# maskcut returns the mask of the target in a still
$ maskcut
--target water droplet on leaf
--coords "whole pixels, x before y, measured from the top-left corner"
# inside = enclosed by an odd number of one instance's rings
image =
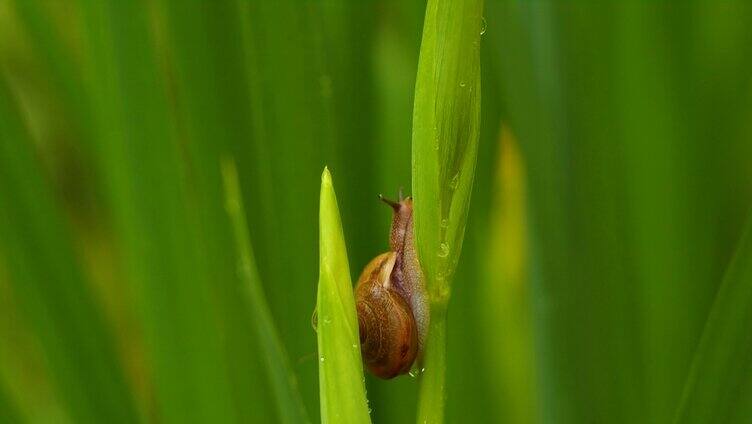
[[[448,256],[449,254],[449,247],[447,243],[446,242],[442,242],[440,246],[440,250],[438,254],[438,256],[444,258]]]
[[[459,180],[459,173],[457,174],[455,174],[449,184],[449,188],[452,190],[454,190],[457,188]]]

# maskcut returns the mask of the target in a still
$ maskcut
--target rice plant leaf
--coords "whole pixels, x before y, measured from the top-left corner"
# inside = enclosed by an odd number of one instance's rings
[[[223,342],[224,333],[214,292],[213,276],[199,236],[204,229],[188,185],[195,182],[187,172],[181,145],[176,140],[172,118],[154,48],[148,10],[133,2],[82,0],[82,14],[86,29],[85,70],[97,126],[97,156],[102,170],[126,276],[144,333],[154,390],[155,413],[162,422],[234,422],[237,415]],[[218,160],[211,165],[218,169]],[[217,203],[221,209],[221,194]]]
[[[421,262],[428,275],[428,285],[433,294],[447,289],[458,260],[461,248],[474,173],[478,145],[480,117],[480,78],[479,43],[482,26],[482,0],[446,1],[430,0],[427,6],[415,92],[412,157],[413,167],[413,194],[416,206],[415,223]]]
[[[240,181],[245,195],[251,237],[254,243],[259,274],[283,344],[295,363],[295,372],[306,409],[314,420],[319,414],[318,377],[318,363],[315,359],[316,334],[311,331],[310,320],[312,306],[311,279],[318,267],[318,203],[322,158],[329,160],[329,145],[335,139],[327,113],[330,109],[325,105],[323,88],[326,77],[319,69],[324,62],[325,52],[313,22],[320,2],[311,3],[311,7],[300,7],[299,0],[238,0],[241,33],[247,89],[239,93],[248,103],[248,109],[236,121],[248,123],[244,135],[233,133],[232,153],[238,164]],[[291,266],[290,246],[302,246],[295,250],[295,266]],[[280,37],[280,23],[291,23],[284,25],[285,37]]]
[[[33,49],[36,53],[35,58],[40,61],[52,84],[51,88],[58,94],[66,106],[65,112],[81,135],[80,139],[82,146],[88,148],[92,148],[92,115],[85,91],[81,73],[77,67],[71,50],[67,48],[61,36],[50,18],[46,5],[39,2],[20,1],[16,0],[12,4],[18,15],[19,20],[23,25]]]
[[[487,229],[489,236],[483,257],[483,274],[479,284],[477,307],[482,318],[481,324],[481,348],[475,347],[471,349],[487,362],[486,371],[493,383],[490,389],[495,409],[504,416],[503,422],[531,423],[540,421],[535,390],[535,366],[536,354],[533,338],[533,318],[530,306],[530,289],[528,244],[529,239],[526,204],[526,189],[525,162],[519,149],[517,140],[506,125],[501,129],[499,161],[495,183],[493,211]]]
[[[4,80],[0,80],[0,206],[0,244],[9,271],[11,285],[39,341],[54,381],[71,417],[77,422],[135,422],[137,414],[103,317],[95,304],[84,276],[78,265],[65,229],[65,222],[35,158],[32,143]]]
[[[749,387],[745,380],[749,373],[752,350],[752,262],[752,219],[750,219],[732,261],[729,266],[709,316],[687,380],[675,420],[676,424],[724,422],[738,409],[743,407],[742,399],[749,399],[749,393],[744,396],[739,392],[745,387]]]
[[[317,306],[317,327],[318,341],[321,419],[323,423],[370,423],[370,419],[366,397],[358,331],[358,324],[348,261],[337,201],[329,171],[325,168],[322,177],[320,199],[320,264]]]
[[[167,22],[165,36],[169,50],[174,56],[175,85],[177,105],[176,120],[184,132],[187,160],[190,164],[195,201],[203,206],[196,209],[197,235],[206,250],[203,258],[213,278],[212,289],[219,305],[218,312],[219,323],[225,336],[221,341],[239,420],[244,422],[254,420],[275,421],[274,393],[264,379],[260,380],[256,376],[264,375],[266,366],[260,339],[255,336],[253,311],[249,309],[236,268],[233,252],[233,231],[223,206],[224,202],[223,183],[219,165],[222,155],[249,134],[250,115],[245,88],[242,44],[237,42],[241,37],[237,1],[215,1],[210,8],[204,2],[162,1]],[[258,207],[263,199],[252,199],[251,207]]]
[[[296,380],[290,366],[288,357],[282,345],[267,303],[259,277],[248,231],[236,167],[233,161],[226,159],[222,163],[222,172],[225,190],[226,207],[234,232],[241,279],[246,293],[248,294],[249,308],[252,312],[252,320],[255,325],[256,334],[259,339],[268,374],[277,404],[278,417],[282,423],[309,423],[298,389]]]
[[[18,410],[8,395],[4,387],[0,387],[0,422],[9,423],[19,422],[22,420],[19,419],[20,415]]]
[[[415,205],[415,228],[419,254],[431,303],[431,320],[425,354],[425,372],[422,382],[418,415],[418,422],[442,422],[444,413],[445,347],[445,312],[450,293],[450,283],[460,255],[476,161],[480,123],[480,37],[482,30],[482,0],[449,1],[429,0],[426,11],[415,92],[412,143],[412,180]]]

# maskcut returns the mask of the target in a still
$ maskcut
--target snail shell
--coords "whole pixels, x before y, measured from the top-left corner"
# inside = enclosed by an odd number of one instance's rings
[[[388,379],[408,372],[415,360],[421,356],[428,326],[429,312],[423,277],[414,244],[412,213],[412,200],[408,198],[395,202],[381,198],[394,209],[394,214],[390,236],[390,251],[377,256],[366,266],[359,279],[355,291],[361,347],[364,362],[371,373],[379,377]]]

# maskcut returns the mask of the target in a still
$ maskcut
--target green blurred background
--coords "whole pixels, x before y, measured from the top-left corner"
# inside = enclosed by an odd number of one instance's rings
[[[0,0],[0,422],[274,422],[278,419],[265,369],[265,359],[253,331],[254,312],[244,300],[222,193],[219,158],[231,155],[237,163],[259,275],[311,421],[319,421],[316,339],[310,323],[316,295],[319,174],[326,164],[332,170],[354,279],[369,259],[386,249],[390,212],[375,196],[410,187],[410,142],[413,92],[425,2],[394,0],[48,1]],[[482,47],[482,125],[480,151],[466,238],[449,308],[447,414],[449,422],[664,423],[672,420],[707,315],[752,203],[752,4],[745,2],[619,2],[599,4],[486,0]],[[366,380],[373,422],[413,422],[418,379],[375,380]],[[733,410],[716,422],[749,422],[752,416],[752,366],[748,366]]]

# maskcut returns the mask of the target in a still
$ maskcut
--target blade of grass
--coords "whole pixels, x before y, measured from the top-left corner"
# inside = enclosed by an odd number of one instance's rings
[[[429,0],[426,10],[415,91],[413,118],[412,173],[413,194],[415,201],[415,228],[420,261],[424,272],[431,305],[431,318],[424,360],[425,372],[422,376],[418,413],[418,422],[439,423],[443,421],[444,405],[446,322],[446,309],[450,294],[450,283],[460,255],[474,173],[478,144],[480,108],[480,37],[482,25],[482,0],[461,1],[451,0],[447,1]]]
[[[494,214],[489,221],[490,236],[485,256],[483,277],[481,281],[477,307],[483,318],[482,323],[485,336],[480,344],[485,347],[479,353],[486,363],[484,367],[492,380],[491,391],[495,404],[490,406],[509,422],[522,423],[533,423],[539,421],[535,382],[535,352],[533,340],[532,313],[530,306],[528,243],[528,229],[526,203],[525,165],[516,140],[508,127],[504,126],[501,131],[499,161],[495,182]]]
[[[151,375],[154,380],[156,410],[148,412],[164,422],[233,422],[237,417],[226,359],[223,355],[223,333],[217,310],[219,302],[213,294],[212,275],[201,249],[199,209],[189,196],[191,183],[182,151],[171,125],[172,119],[156,59],[146,9],[137,3],[87,0],[81,2],[85,26],[85,67],[97,123],[97,153],[105,180],[123,264],[144,330]]]
[[[746,228],[724,278],[709,316],[689,373],[675,420],[676,424],[723,422],[743,405],[735,403],[750,396],[740,396],[739,389],[750,386],[744,384],[750,366],[749,361],[752,354],[752,262],[752,216],[748,221]]]
[[[255,325],[255,329],[264,353],[266,368],[277,402],[278,417],[282,423],[310,423],[299,394],[295,377],[290,367],[288,357],[282,345],[265,298],[258,274],[248,231],[236,168],[233,161],[226,159],[222,163],[222,173],[225,190],[226,208],[233,228],[241,278],[250,303],[249,308],[253,313],[252,319]]]
[[[238,4],[232,0],[214,1],[210,7],[199,1],[165,1],[160,3],[166,19],[165,54],[175,59],[168,63],[175,75],[176,119],[179,130],[184,136],[187,155],[186,160],[191,165],[194,201],[203,206],[196,209],[197,235],[206,251],[202,258],[212,276],[212,289],[218,303],[218,317],[223,333],[223,355],[227,363],[230,382],[233,388],[233,399],[240,421],[261,420],[274,421],[274,406],[272,392],[264,380],[259,381],[255,376],[264,374],[265,360],[258,338],[250,336],[254,333],[252,312],[239,291],[242,285],[236,272],[235,259],[232,254],[233,236],[231,226],[222,207],[223,202],[222,181],[219,164],[221,155],[249,134],[248,103],[246,96],[246,77],[244,69]]]
[[[337,201],[329,171],[325,168],[322,175],[320,199],[320,268],[317,303],[318,325],[319,366],[321,417],[322,423],[371,423],[365,393],[364,379],[358,331],[358,324],[348,261]]]
[[[445,420],[449,422],[505,422],[503,412],[511,410],[498,397],[498,386],[507,380],[497,381],[496,374],[489,372],[480,373],[479,378],[467,380],[467,364],[474,364],[475,369],[487,370],[498,363],[495,357],[490,359],[494,365],[484,362],[478,351],[485,346],[510,343],[518,346],[520,342],[499,331],[496,321],[487,322],[486,313],[479,305],[488,300],[483,298],[490,244],[493,236],[492,225],[498,213],[494,207],[493,197],[496,179],[500,147],[499,136],[501,117],[501,102],[507,97],[500,92],[499,75],[496,62],[508,60],[505,54],[483,54],[481,60],[483,94],[481,101],[481,130],[472,196],[472,207],[468,213],[466,233],[462,249],[463,258],[458,264],[456,275],[462,275],[462,281],[477,283],[457,285],[452,292],[451,309],[470,312],[455,314],[450,313],[447,319],[447,398]],[[486,3],[484,10],[485,31],[482,37],[483,51],[497,52],[494,40],[489,34],[500,31],[500,23],[488,14],[492,4]],[[467,331],[468,327],[477,331]],[[494,310],[501,309],[495,305]]]
[[[316,287],[310,276],[315,275],[318,264],[318,255],[315,247],[318,239],[317,218],[319,178],[327,144],[334,136],[328,126],[324,96],[326,79],[316,71],[322,53],[319,43],[315,43],[311,21],[313,7],[301,7],[298,0],[238,0],[248,89],[244,94],[249,103],[249,114],[243,118],[249,122],[250,129],[246,137],[233,144],[233,153],[240,171],[239,177],[247,205],[248,222],[263,225],[252,225],[249,231],[255,246],[258,269],[272,313],[283,343],[291,357],[306,409],[314,420],[319,415],[318,376],[318,363],[315,358],[316,334],[311,330],[310,321]],[[303,246],[295,252],[295,266],[290,266],[290,246]]]
[[[42,66],[52,83],[52,88],[58,91],[59,95],[66,105],[66,112],[81,135],[80,141],[88,148],[92,148],[92,115],[85,91],[86,87],[83,83],[80,70],[76,68],[72,52],[66,48],[62,38],[56,29],[43,4],[36,2],[21,1],[15,0],[12,4],[29,37],[32,47],[36,53],[35,58],[41,62]]]
[[[558,72],[560,60],[551,27],[551,3],[489,2],[490,22],[497,20],[503,22],[497,31],[490,31],[488,35],[504,53],[505,59],[498,64],[506,96],[510,124],[521,143],[520,147],[529,169],[536,169],[527,175],[528,198],[530,220],[531,290],[534,329],[537,334],[536,344],[540,414],[543,422],[578,422],[571,410],[579,391],[561,387],[561,382],[573,380],[567,372],[566,363],[577,363],[577,358],[563,351],[555,334],[566,332],[557,328],[557,324],[564,327],[567,322],[561,319],[551,319],[550,315],[560,309],[558,300],[562,297],[550,294],[550,276],[557,276],[567,285],[568,265],[571,261],[569,217],[563,199],[570,191],[566,165],[567,153],[566,149],[565,126],[562,121],[562,86]]]
[[[12,423],[21,422],[19,412],[14,404],[13,404],[4,387],[0,386],[0,422],[7,423]]]
[[[21,309],[22,305],[12,291],[10,279],[3,261],[3,255],[0,248],[0,384],[5,387],[9,402],[13,404],[19,415],[29,422],[57,422],[66,423],[72,420],[65,409],[64,400],[56,390],[48,362],[45,362],[44,353],[31,326],[33,322],[25,317]]]
[[[561,415],[562,421],[630,423],[643,420],[642,408],[647,405],[640,321],[636,308],[641,298],[630,261],[632,233],[625,228],[631,204],[639,200],[627,201],[628,185],[624,175],[624,152],[620,143],[603,142],[617,133],[619,113],[612,100],[619,82],[611,61],[584,59],[595,57],[613,44],[614,10],[608,5],[590,8],[577,5],[552,4],[551,11],[537,10],[540,30],[550,31],[552,46],[558,51],[559,68],[548,68],[545,73],[563,83],[557,120],[564,124],[562,144],[564,167],[556,177],[563,183],[559,209],[565,225],[569,227],[566,252],[557,252],[548,259],[568,261],[563,273],[553,273],[554,267],[548,268],[543,286],[550,297],[551,340],[556,352],[556,372],[560,372],[558,394],[563,400],[573,394],[567,411],[571,416]],[[548,164],[539,162],[539,157],[529,162],[532,175]],[[536,245],[551,234],[536,229]],[[554,144],[548,134],[539,143]],[[655,114],[668,113],[656,107]],[[586,56],[579,55],[580,50],[588,52]]]
[[[730,411],[725,422],[728,423],[740,423],[738,424],[748,423],[750,417],[752,417],[752,361],[746,368],[746,374],[743,378],[742,376],[743,382],[737,393],[737,398],[733,401],[735,406],[732,411]]]
[[[671,63],[680,57],[668,42],[663,14],[678,13],[671,5],[641,2],[623,2],[615,9],[613,25],[615,49],[613,73],[615,82],[614,99],[607,102],[618,105],[613,133],[618,143],[625,176],[625,215],[619,221],[627,228],[631,269],[635,278],[627,284],[638,287],[638,304],[629,303],[628,310],[639,317],[641,352],[634,352],[642,357],[637,369],[644,374],[644,398],[626,409],[643,409],[646,422],[665,423],[673,417],[687,372],[724,265],[716,273],[712,270],[716,225],[711,221],[720,216],[718,211],[709,211],[720,203],[717,179],[709,190],[703,187],[702,179],[718,175],[711,158],[718,153],[703,153],[702,173],[691,170],[694,150],[709,145],[704,142],[689,142],[696,121],[685,116],[691,111],[685,102],[680,103],[675,99],[681,95]],[[592,121],[594,114],[586,111],[584,119]]]
[[[530,170],[528,174],[531,236],[531,294],[535,332],[539,410],[542,421],[567,422],[639,422],[643,394],[638,315],[633,312],[638,295],[629,263],[629,235],[620,224],[626,222],[622,160],[618,145],[602,142],[614,133],[614,115],[610,98],[614,84],[609,60],[586,60],[611,45],[612,17],[609,6],[589,9],[572,4],[539,3],[504,3],[498,11],[507,15],[505,24],[496,40],[507,54],[501,63],[511,123],[520,140]],[[584,27],[594,27],[597,31],[585,31]],[[613,333],[614,326],[624,331]]]
[[[60,212],[35,160],[31,141],[22,123],[22,119],[13,102],[3,79],[0,84],[0,196],[0,236],[13,289],[38,338],[56,385],[73,419],[82,422],[135,422],[137,415],[102,315],[95,305],[83,274],[78,265],[65,230],[66,226]]]

